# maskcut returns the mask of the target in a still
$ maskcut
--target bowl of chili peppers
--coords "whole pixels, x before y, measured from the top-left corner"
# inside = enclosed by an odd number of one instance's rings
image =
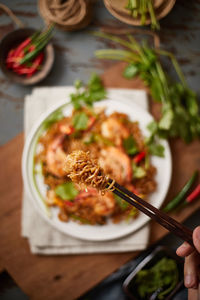
[[[48,74],[53,66],[54,58],[54,52],[53,45],[49,42],[52,36],[53,26],[51,26],[46,29],[42,31],[37,31],[31,28],[24,28],[15,30],[10,33],[3,38],[0,44],[0,66],[4,74],[11,80],[24,85],[32,85],[37,83],[44,79]]]

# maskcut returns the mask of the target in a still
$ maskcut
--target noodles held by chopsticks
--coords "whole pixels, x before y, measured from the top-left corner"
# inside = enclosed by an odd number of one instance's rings
[[[102,194],[106,194],[104,193],[109,190],[112,192],[115,181],[110,182],[110,178],[106,175],[105,175],[103,171],[98,164],[97,160],[91,158],[89,152],[85,152],[80,150],[73,151],[73,152],[67,156],[66,163],[64,169],[66,172],[68,176],[74,182],[84,186],[86,189],[88,185],[89,186],[93,187],[101,191]]]

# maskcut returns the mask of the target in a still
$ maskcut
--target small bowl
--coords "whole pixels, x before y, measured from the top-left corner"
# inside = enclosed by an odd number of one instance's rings
[[[176,261],[178,269],[179,274],[179,278],[177,283],[173,290],[167,295],[165,295],[165,300],[168,300],[172,298],[174,294],[178,291],[183,284],[182,273],[183,275],[183,260],[180,258],[174,253],[166,247],[162,246],[158,246],[155,250],[145,257],[137,266],[133,271],[125,280],[123,284],[123,289],[130,299],[135,300],[141,300],[140,296],[138,295],[137,288],[137,283],[135,282],[136,274],[143,269],[148,269],[154,266],[158,261],[164,257],[170,258]]]
[[[44,49],[44,60],[43,60],[41,69],[39,70],[29,78],[27,78],[22,75],[21,76],[17,74],[10,69],[7,68],[6,63],[6,59],[9,51],[13,48],[14,48],[22,42],[28,37],[32,35],[35,31],[34,29],[30,28],[22,28],[13,31],[6,35],[2,40],[0,44],[0,66],[3,72],[7,77],[13,81],[23,85],[33,85],[41,81],[47,76],[51,69],[53,65],[54,59],[54,49],[52,44],[50,42]]]
[[[116,0],[118,1],[110,0],[104,0],[104,3],[109,12],[115,17],[121,21],[127,24],[135,26],[141,26],[141,19],[140,17],[134,18],[131,16],[129,12],[125,8],[127,1],[123,0]],[[155,9],[156,19],[159,20],[166,16],[171,10],[175,4],[176,0],[172,0],[158,1],[159,0],[155,1],[156,6]],[[148,14],[145,22],[145,26],[151,24],[151,20],[149,15]]]

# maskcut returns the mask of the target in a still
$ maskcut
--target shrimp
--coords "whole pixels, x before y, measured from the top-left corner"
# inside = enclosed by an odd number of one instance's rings
[[[64,170],[63,169],[66,159],[66,154],[63,149],[63,143],[66,136],[65,134],[60,134],[48,145],[46,154],[46,158],[47,168],[49,172],[58,177],[63,177],[66,175]]]
[[[111,117],[102,123],[101,128],[101,134],[106,138],[113,140],[116,144],[117,145],[121,145],[123,139],[128,138],[128,137],[130,134],[129,130],[124,126],[122,122],[121,122],[115,117]]]
[[[96,189],[92,188],[88,188],[88,191],[81,191],[79,195],[77,196],[75,200],[78,201],[81,206],[88,207],[90,207],[96,215],[101,216],[107,216],[112,214],[114,210],[115,206],[115,201],[112,195],[113,194],[107,193],[105,195],[101,195]]]
[[[51,189],[52,190],[48,190],[46,196],[47,196],[46,199],[45,199],[48,206],[52,206],[56,204],[56,196],[55,191]]]
[[[120,184],[125,184],[123,183],[131,182],[132,178],[132,173],[131,160],[123,151],[118,148],[113,147],[109,147],[101,150],[99,159],[98,160],[100,167],[104,170],[105,174],[110,175],[111,178],[115,180]]]
[[[98,195],[96,203],[94,207],[94,212],[98,215],[103,216],[107,216],[112,214],[114,210],[115,206],[115,201],[112,195],[113,194],[106,193],[108,194],[102,195],[100,194]]]

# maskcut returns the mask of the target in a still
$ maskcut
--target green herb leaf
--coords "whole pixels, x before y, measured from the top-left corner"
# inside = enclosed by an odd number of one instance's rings
[[[78,80],[76,80],[74,84],[76,89],[75,93],[71,94],[70,96],[72,105],[73,105],[75,110],[81,109],[80,108],[85,105],[88,106],[93,106],[94,102],[99,101],[106,98],[106,91],[103,86],[100,78],[97,74],[93,74],[90,79],[87,86],[83,85],[82,81]]]
[[[155,133],[157,130],[157,126],[158,128],[156,121],[154,121],[150,122],[147,126],[148,129],[151,133]]]
[[[55,191],[56,195],[60,197],[63,200],[72,200],[70,201],[74,200],[74,199],[77,195],[79,193],[78,190],[77,190],[72,182],[67,182],[62,184],[61,184],[57,186],[56,185]]]
[[[148,145],[148,147],[150,154],[161,157],[164,157],[164,150],[165,150],[163,145],[154,143],[152,141],[152,143]]]
[[[171,127],[173,121],[174,115],[173,111],[171,109],[167,109],[163,114],[161,119],[160,120],[158,125],[159,127],[159,129],[164,130],[169,130]]]
[[[134,207],[133,206],[129,213],[126,219],[126,221],[128,221],[134,217],[138,214],[138,210]]]
[[[90,221],[85,218],[83,218],[74,214],[70,214],[70,217],[73,218],[73,219],[78,221],[83,224],[91,224],[91,221]]]
[[[102,83],[100,77],[95,73],[93,73],[90,78],[89,82],[88,83],[88,87],[90,91],[97,91],[101,90],[103,86],[102,87]]]
[[[100,144],[103,144],[107,146],[114,146],[113,142],[108,139],[104,137],[100,134],[96,133],[94,133],[94,141]]]
[[[138,149],[135,141],[133,137],[134,136],[129,136],[128,138],[123,140],[123,146],[126,151],[129,155],[133,155],[137,153],[138,151]]]
[[[60,120],[64,117],[62,110],[62,109],[59,108],[59,109],[54,112],[47,118],[45,120],[42,124],[44,130],[45,128],[45,130],[48,129],[50,127],[56,122]]]
[[[76,89],[80,89],[81,88],[83,84],[82,84],[81,80],[77,79],[74,83],[74,85]]]
[[[136,179],[134,178],[138,179],[142,178],[146,176],[146,171],[143,167],[139,166],[138,166],[134,163],[132,163],[133,175],[133,179]]]
[[[87,113],[81,112],[77,112],[74,116],[72,122],[73,125],[76,130],[85,130],[87,127],[89,118],[88,117],[86,114]]]
[[[114,194],[114,196],[115,200],[121,209],[123,211],[124,211],[128,208],[129,204],[124,200],[119,197],[119,196]]]
[[[161,96],[163,94],[163,90],[161,82],[158,80],[156,79],[158,78],[151,78],[151,86],[150,86],[152,97],[155,101],[160,102],[162,101]]]
[[[84,144],[89,145],[93,143],[94,143],[95,140],[94,135],[92,132],[90,135],[85,137],[83,141]]]
[[[132,64],[130,64],[124,69],[123,76],[128,79],[130,79],[136,76],[138,72],[138,68],[136,64],[130,63]]]

